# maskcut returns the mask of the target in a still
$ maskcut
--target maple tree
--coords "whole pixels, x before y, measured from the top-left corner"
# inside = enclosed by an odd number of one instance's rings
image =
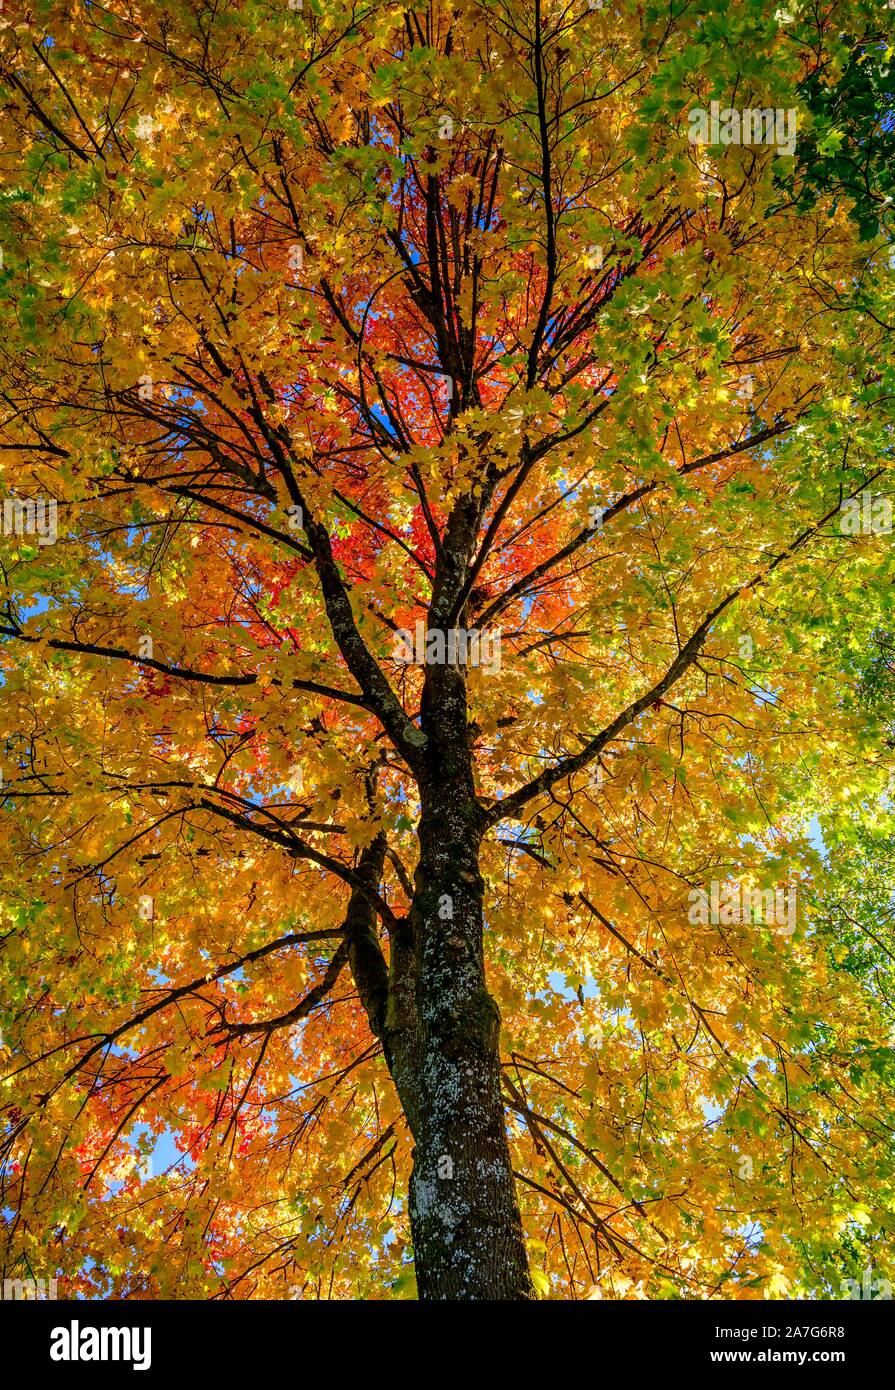
[[[83,1297],[832,1297],[867,1265],[885,1270],[893,1233],[890,776],[893,709],[891,536],[873,520],[891,497],[893,403],[890,23],[879,3],[771,6],[482,0],[394,8],[345,0],[32,1],[2,15],[0,454],[4,501],[2,655],[2,1274],[53,1272]],[[690,143],[686,116],[712,105],[798,112],[797,146]],[[729,905],[700,921],[693,899],[731,881],[797,895],[794,931]],[[436,643],[455,632],[497,635],[483,661]],[[871,525],[841,526],[850,499]]]

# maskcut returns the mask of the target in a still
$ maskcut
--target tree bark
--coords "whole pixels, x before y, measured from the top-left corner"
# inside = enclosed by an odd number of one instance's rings
[[[432,796],[420,826],[421,855],[413,913],[417,952],[416,1005],[419,1031],[413,1132],[415,1148],[410,1190],[410,1213],[419,1295],[425,1299],[519,1299],[533,1296],[512,1172],[500,1091],[499,1012],[486,987],[483,956],[483,885],[478,866],[478,829],[472,816],[473,806],[456,795],[457,787],[449,783]]]
[[[408,1117],[416,1146],[410,1188],[410,1215],[419,1294],[422,1299],[526,1299],[534,1297],[510,1159],[500,1087],[500,1014],[486,986],[484,963],[484,887],[478,859],[485,824],[474,790],[464,671],[448,666],[429,670],[421,717],[428,744],[421,787],[420,850],[410,922],[414,951],[415,1065]]]
[[[378,1035],[414,1141],[409,1210],[419,1296],[426,1300],[534,1299],[507,1138],[500,1082],[500,1011],[487,989],[484,964],[484,886],[479,867],[480,846],[489,821],[476,797],[464,667],[446,664],[427,666],[421,706],[420,750],[414,768],[421,801],[414,893],[408,917],[391,927],[389,967],[379,951],[372,908],[357,894],[350,932],[350,962],[373,1032]],[[481,500],[469,499],[456,507],[447,527],[429,614],[429,628],[447,628],[458,602],[478,527]],[[374,888],[383,867],[384,842],[377,841],[363,855],[360,875]]]

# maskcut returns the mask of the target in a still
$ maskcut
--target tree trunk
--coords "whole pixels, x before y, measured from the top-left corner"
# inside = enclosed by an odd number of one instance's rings
[[[485,984],[483,941],[483,885],[478,862],[482,833],[481,812],[474,794],[464,672],[449,666],[433,672],[422,715],[428,746],[419,832],[420,854],[410,924],[414,946],[416,1031],[412,1095],[405,1106],[416,1146],[410,1189],[410,1215],[419,1294],[422,1299],[526,1299],[534,1297],[512,1172],[500,1090],[499,1011]]]
[[[390,962],[387,968],[376,939],[374,910],[362,891],[353,895],[348,928],[351,967],[374,1034],[379,1037],[415,1144],[409,1196],[409,1210],[419,1295],[423,1300],[534,1299],[507,1140],[500,1083],[500,1011],[487,990],[484,967],[484,887],[478,860],[486,820],[475,794],[465,670],[456,664],[427,666],[421,708],[421,753],[414,770],[420,793],[419,856],[409,917],[390,925]],[[449,527],[429,615],[430,629],[450,624],[477,531],[480,503],[471,500],[454,511]],[[381,836],[362,856],[358,878],[371,889],[379,882],[386,845]]]
[[[506,1135],[499,1075],[499,1012],[485,985],[483,954],[483,885],[477,864],[478,829],[470,823],[472,806],[459,800],[447,784],[424,813],[420,834],[422,854],[413,913],[417,944],[417,1014],[419,1026],[414,1135],[415,1149],[410,1191],[410,1213],[419,1295],[425,1299],[516,1299],[533,1297]]]

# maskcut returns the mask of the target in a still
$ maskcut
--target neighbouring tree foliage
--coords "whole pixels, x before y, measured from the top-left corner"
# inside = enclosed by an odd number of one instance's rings
[[[895,1080],[893,537],[892,15],[884,4],[682,0],[453,0],[405,6],[335,0],[7,0],[0,15],[0,468],[2,472],[0,1050],[0,1275],[58,1276],[60,1295],[201,1298],[835,1298],[867,1268],[892,1278]],[[689,114],[713,104],[797,118],[795,150],[733,138],[691,144]],[[795,910],[791,923],[760,909],[776,893]]]

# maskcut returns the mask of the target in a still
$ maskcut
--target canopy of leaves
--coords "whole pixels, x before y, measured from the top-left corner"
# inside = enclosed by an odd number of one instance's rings
[[[425,624],[448,528],[464,498],[487,502],[465,591],[466,626],[501,632],[501,668],[467,671],[476,789],[491,825],[482,845],[487,980],[500,1008],[507,1122],[535,1281],[541,1294],[567,1298],[839,1296],[842,1279],[893,1263],[891,701],[892,535],[839,527],[843,498],[892,497],[895,290],[890,255],[887,13],[881,5],[648,4],[475,0],[403,8],[332,0],[33,2],[0,28],[1,464],[4,499],[57,504],[57,540],[3,520],[0,965],[2,1274],[52,1272],[85,1297],[413,1297],[406,1199],[411,1137],[341,943],[362,852],[384,835],[388,853],[375,896],[378,944],[389,960],[417,866],[420,667],[395,659],[395,631]],[[768,146],[690,144],[687,112],[714,102],[799,111],[796,158]],[[797,892],[796,931],[750,919],[692,922],[691,891],[730,881]]]

